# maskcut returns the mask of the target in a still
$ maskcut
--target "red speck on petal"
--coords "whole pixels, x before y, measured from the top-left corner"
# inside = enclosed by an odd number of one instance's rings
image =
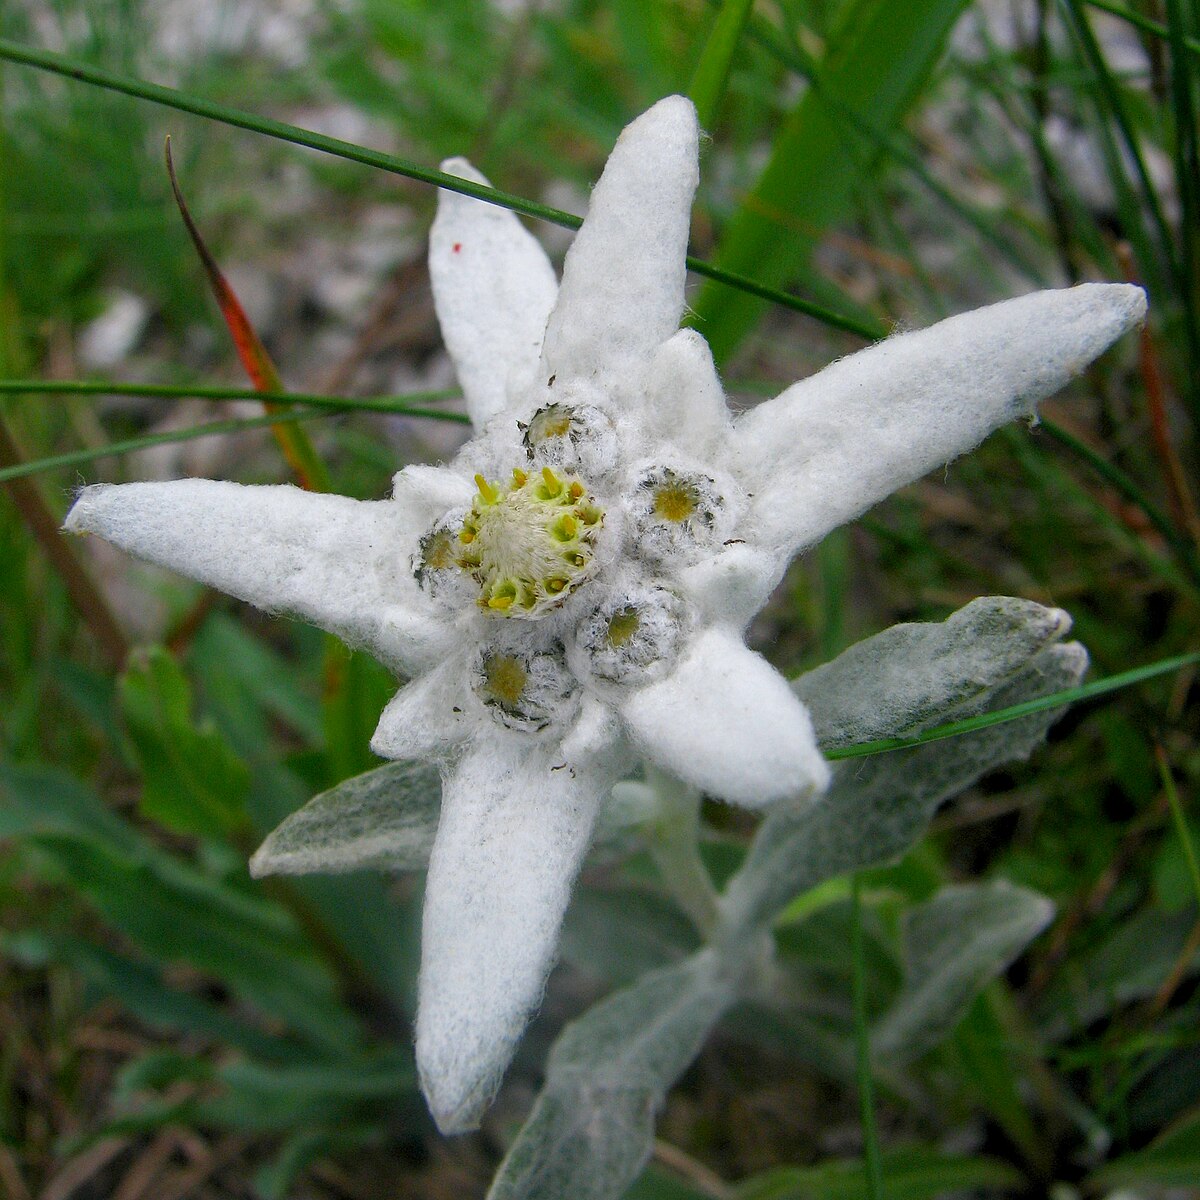
[[[452,249],[453,253],[459,253],[462,248],[462,243],[454,243]]]

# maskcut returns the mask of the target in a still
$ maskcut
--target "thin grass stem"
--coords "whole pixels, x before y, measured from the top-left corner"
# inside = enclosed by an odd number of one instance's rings
[[[59,531],[59,521],[34,482],[22,477],[35,473],[22,458],[19,447],[11,436],[5,418],[0,413],[0,482],[7,484],[8,494],[30,532],[41,547],[51,565],[62,580],[70,598],[110,665],[118,671],[123,667],[129,651],[129,642],[121,625],[103,593]]]
[[[260,417],[219,421],[188,428],[111,443],[97,448],[90,448],[6,466],[0,469],[0,483],[6,483],[56,469],[77,466],[105,458],[166,444],[170,444],[218,434],[238,433],[275,424],[308,420],[333,415],[326,410],[310,410],[269,413]]]
[[[248,387],[200,386],[87,381],[21,379],[17,380],[0,380],[0,394],[103,395],[172,399],[200,399],[220,402],[264,399],[343,412],[363,411],[412,416],[467,424],[470,418],[463,413],[425,407],[429,403],[459,398],[461,394],[457,389],[442,389],[397,396],[366,398],[340,397],[316,393],[285,391],[264,393]]]
[[[1170,31],[1166,26],[1127,7],[1107,0],[1084,0],[1089,7],[1103,11],[1124,21],[1151,35],[1166,40],[1170,38]],[[1184,45],[1191,52],[1200,56],[1200,40],[1188,37],[1184,39]]]
[[[1187,565],[1192,573],[1200,581],[1200,561],[1197,557],[1195,549],[1179,531],[1170,519],[1142,490],[1130,476],[1096,452],[1065,429],[1050,420],[1041,419],[1038,428],[1083,460],[1121,495],[1139,508],[1154,527]]]
[[[1195,378],[1200,364],[1200,232],[1196,229],[1200,219],[1200,135],[1196,127],[1195,73],[1185,48],[1186,17],[1180,0],[1165,0],[1169,33],[1171,98],[1174,111],[1174,151],[1177,189],[1180,203],[1180,291],[1191,370],[1186,373],[1186,386],[1194,422],[1200,424],[1200,385]]]
[[[1102,696],[1165,674],[1171,673],[1200,662],[1200,652],[1192,652],[1138,667],[1122,673],[1001,709],[952,722],[912,735],[881,739],[828,750],[824,756],[830,760],[854,758],[914,747],[930,742],[974,732],[1020,718]]]
[[[1200,865],[1187,820],[1166,755],[1161,746],[1155,746],[1155,756],[1161,780],[1170,808],[1178,837],[1183,848],[1195,897],[1200,905]]]
[[[869,1031],[867,1023],[861,892],[861,876],[855,872],[851,881],[852,926],[853,1002],[856,1052],[856,1073],[864,1147],[866,1195],[869,1200],[882,1200],[882,1167],[876,1120]]]
[[[1119,86],[1108,66],[1102,50],[1083,9],[1082,0],[1063,0],[1071,28],[1095,83],[1095,99],[1101,118],[1099,127],[1105,139],[1109,139],[1107,117],[1115,123],[1126,153],[1136,172],[1145,204],[1148,208],[1157,233],[1163,258],[1177,285],[1182,283],[1182,266],[1172,233],[1140,145],[1122,99]],[[1120,156],[1110,154],[1110,170],[1115,186],[1128,187]],[[1132,222],[1127,234],[1132,239],[1141,237],[1140,227]],[[1146,269],[1154,267],[1147,255],[1143,255]]]
[[[498,189],[492,188],[391,155],[150,82],[116,73],[73,58],[0,38],[0,59],[15,62],[181,111],[268,136],[459,193],[573,230],[582,225],[582,217]],[[827,308],[689,255],[686,261],[690,270],[720,283],[790,309],[868,340],[876,340],[886,335],[886,328]]]

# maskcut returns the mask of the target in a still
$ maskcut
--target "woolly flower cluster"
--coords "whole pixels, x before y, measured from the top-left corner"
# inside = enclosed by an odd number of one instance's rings
[[[544,251],[511,212],[444,190],[432,232],[429,263],[438,315],[476,433],[449,465],[400,470],[390,499],[375,502],[202,480],[87,487],[66,522],[266,609],[297,615],[370,650],[410,681],[384,711],[371,746],[383,757],[434,760],[443,765],[442,813],[427,880],[416,1038],[420,1076],[434,1116],[446,1132],[476,1125],[542,992],[571,888],[611,785],[643,758],[687,784],[735,804],[803,803],[819,794],[829,778],[806,711],[782,677],[743,643],[743,632],[794,556],[892,491],[974,446],[999,424],[1028,413],[1143,317],[1144,295],[1134,287],[1101,284],[1029,295],[890,339],[834,365],[742,415],[731,416],[705,340],[681,329],[690,207],[698,176],[696,116],[688,100],[672,96],[631,123],[614,148],[558,281]],[[446,170],[485,183],[465,160],[451,160]]]

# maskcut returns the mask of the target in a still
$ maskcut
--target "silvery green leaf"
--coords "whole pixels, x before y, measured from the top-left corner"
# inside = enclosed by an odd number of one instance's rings
[[[976,885],[948,886],[905,916],[903,934],[907,971],[904,987],[887,1013],[877,1023],[871,1035],[872,1053],[878,1062],[893,1067],[918,1056],[942,1041],[954,1028],[979,990],[1008,966],[1027,944],[1043,930],[1053,915],[1053,906],[1044,896],[1002,881]]]
[[[723,901],[729,939],[737,940],[756,928],[765,928],[793,897],[832,877],[898,857],[919,838],[938,805],[999,765],[1027,757],[1062,710],[1053,710],[994,725],[979,731],[902,750],[838,763],[829,792],[819,801],[802,809],[779,805],[761,825],[742,870],[731,880]],[[1031,659],[1020,673],[1001,686],[928,719],[925,726],[995,710],[1075,686],[1086,668],[1087,654],[1077,643],[1049,646]]]
[[[1022,599],[999,596],[978,598],[939,623],[902,623],[852,646],[835,659],[794,680],[791,687],[810,710],[817,738],[823,750],[904,734],[943,720],[948,712],[983,695],[1021,671],[1027,662],[1045,647],[1060,639],[1071,626],[1066,612]]]
[[[546,1084],[530,1116],[507,1155],[489,1192],[489,1200],[608,1200],[622,1194],[636,1178],[651,1153],[654,1115],[669,1088],[690,1064],[715,1023],[733,1000],[732,969],[708,949],[678,964],[646,975],[636,984],[607,998],[565,1029],[549,1055]]]
[[[626,857],[645,844],[645,828],[657,818],[660,803],[654,789],[641,780],[631,779],[616,783],[600,811],[594,831],[590,857],[593,862],[602,862]]]
[[[680,961],[698,949],[698,938],[694,926],[676,905],[658,893],[626,887],[611,889],[584,885],[577,889],[566,916],[560,939],[560,956],[580,971],[614,985],[627,985],[647,972]]]
[[[1189,937],[1196,921],[1191,911],[1165,914],[1153,906],[1130,916],[1094,945],[1072,959],[1071,970],[1059,972],[1046,989],[1032,1013],[1040,1036],[1049,1041],[1057,1041],[1138,1001],[1153,996],[1184,955],[1189,955],[1190,971],[1200,972],[1200,949],[1189,947]]]
[[[792,1062],[803,1063],[829,1078],[850,1083],[855,1079],[856,1053],[854,1040],[840,1029],[816,1019],[800,1005],[789,1003],[789,999],[764,988],[761,993],[749,998],[743,997],[722,1021],[722,1031],[743,1042],[761,1047],[771,1054],[784,1056]],[[901,1080],[889,1080],[893,1090],[899,1092]]]
[[[360,869],[415,870],[425,867],[438,825],[441,788],[439,771],[427,763],[393,762],[351,778],[318,795],[282,822],[265,840],[250,861],[251,875],[347,872]]]

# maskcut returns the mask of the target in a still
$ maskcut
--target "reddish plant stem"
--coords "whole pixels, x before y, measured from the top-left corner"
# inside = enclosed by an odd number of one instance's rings
[[[1166,388],[1153,335],[1148,322],[1141,328],[1139,338],[1139,365],[1145,392],[1154,448],[1165,478],[1167,497],[1172,516],[1179,528],[1187,533],[1196,544],[1200,546],[1200,516],[1188,485],[1186,474],[1172,443],[1167,412]],[[1131,282],[1137,283],[1130,247],[1123,242],[1114,247],[1125,277]]]
[[[73,603],[92,632],[104,656],[114,669],[122,669],[129,651],[129,642],[107,601],[60,532],[59,523],[33,479],[13,479],[4,486],[33,536],[64,583]],[[5,419],[0,415],[0,466],[15,466],[25,461]]]

